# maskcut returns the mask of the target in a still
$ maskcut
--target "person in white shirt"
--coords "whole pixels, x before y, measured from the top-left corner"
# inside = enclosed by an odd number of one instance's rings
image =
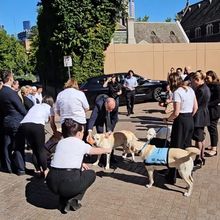
[[[112,152],[110,148],[100,148],[92,147],[88,144],[85,143],[82,139],[84,135],[84,126],[70,118],[65,120],[62,124],[62,128],[63,134],[64,139],[60,140],[57,145],[54,156],[51,162],[51,167],[46,179],[47,184],[50,190],[54,193],[59,195],[60,211],[64,214],[71,210],[75,211],[82,206],[77,201],[82,199],[86,191],[93,183],[95,181],[96,175],[94,171],[89,169],[88,165],[83,163],[83,158],[85,154],[91,154],[89,155],[108,153]]]
[[[178,73],[173,73],[170,77],[170,81],[169,81],[171,89],[173,92],[173,111],[169,117],[163,120],[167,123],[169,121],[173,121],[171,136],[170,147],[174,148],[178,147],[184,149],[192,146],[191,144],[194,128],[194,122],[193,117],[197,111],[198,105],[194,90],[188,86],[188,82],[182,80],[182,78]],[[176,169],[171,168],[169,173],[167,177],[169,183],[175,184],[176,180]]]
[[[53,106],[54,102],[52,96],[45,96],[43,99],[41,104],[36,104],[29,110],[27,114],[20,123],[20,128],[21,133],[16,139],[16,147],[15,151],[16,151],[15,155],[19,156],[19,151],[21,156],[24,158],[24,153],[25,137],[32,148],[33,154],[33,163],[35,167],[37,173],[45,177],[48,171],[47,168],[47,155],[46,151],[44,147],[45,141],[45,123],[49,121],[54,134],[58,131],[54,122],[54,115]]]
[[[127,116],[131,115],[129,114],[134,114],[133,107],[134,109],[135,95],[135,89],[138,85],[136,77],[133,76],[134,74],[133,70],[129,70],[127,75],[127,79],[126,77],[124,83],[123,87],[124,86],[126,90],[126,95],[125,93],[126,98],[127,112]]]
[[[64,90],[60,92],[57,96],[55,107],[56,114],[57,113],[60,117],[61,123],[62,124],[66,118],[71,118],[81,124],[86,124],[86,116],[85,112],[89,110],[89,105],[86,97],[84,93],[83,92],[78,90],[78,85],[77,81],[73,79],[70,79],[65,83]]]

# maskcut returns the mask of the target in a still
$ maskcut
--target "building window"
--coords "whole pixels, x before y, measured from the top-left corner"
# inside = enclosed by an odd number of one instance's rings
[[[200,38],[201,36],[201,28],[199,27],[198,26],[195,30],[195,38]]]
[[[180,42],[178,38],[172,30],[170,33],[170,36],[169,36],[172,43],[179,43]]]
[[[150,39],[151,38],[152,43],[161,43],[160,39],[159,38],[153,30],[151,33]]]
[[[213,24],[208,24],[206,27],[206,35],[212,35],[213,33]]]

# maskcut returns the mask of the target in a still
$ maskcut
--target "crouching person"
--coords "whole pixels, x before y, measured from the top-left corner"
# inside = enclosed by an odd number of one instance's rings
[[[94,154],[99,154],[110,153],[112,149],[96,148],[92,147],[88,144],[83,141],[82,140],[84,133],[84,126],[76,122],[72,119],[66,119],[62,125],[62,131],[64,139],[61,140],[57,145],[55,153],[53,158],[51,162],[51,167],[46,179],[47,184],[50,190],[54,193],[59,195],[59,205],[60,211],[64,214],[71,210],[75,211],[81,207],[81,205],[78,201],[82,199],[86,190],[92,185],[95,180],[96,176],[95,172],[89,168],[86,164],[82,163],[84,155],[87,154],[93,155]]]

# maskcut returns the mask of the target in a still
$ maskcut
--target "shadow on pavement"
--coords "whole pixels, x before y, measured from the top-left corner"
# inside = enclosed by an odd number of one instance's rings
[[[149,109],[147,110],[142,110],[146,113],[158,113],[165,114],[164,110],[160,109]]]
[[[134,162],[128,159],[123,159],[119,156],[115,155],[116,158],[118,162],[114,164],[117,170],[117,168],[131,172],[141,175],[141,176],[126,174],[116,173],[115,170],[112,172],[108,172],[100,171],[96,172],[96,175],[102,178],[105,177],[110,177],[121,181],[128,182],[134,184],[146,186],[148,182],[147,172],[146,170],[143,162]],[[158,187],[167,190],[175,191],[180,193],[184,193],[182,191],[175,189],[173,189],[173,185],[171,189],[166,185],[166,181],[165,176],[161,175],[156,171],[154,173],[154,187]],[[185,188],[177,185],[174,187],[177,187],[181,189]]]
[[[29,179],[26,180],[30,181],[27,183],[25,191],[26,201],[34,206],[46,209],[58,209],[58,202],[59,198],[49,190],[44,180],[45,179],[35,178],[37,177],[33,177]]]

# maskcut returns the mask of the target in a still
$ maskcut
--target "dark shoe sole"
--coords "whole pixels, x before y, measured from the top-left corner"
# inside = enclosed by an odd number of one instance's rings
[[[205,157],[212,157],[217,156],[217,151],[213,154],[205,153]]]

